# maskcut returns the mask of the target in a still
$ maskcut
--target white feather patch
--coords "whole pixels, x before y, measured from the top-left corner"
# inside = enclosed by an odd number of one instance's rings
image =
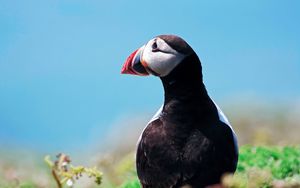
[[[147,124],[142,131],[142,132],[139,137],[137,144],[138,145],[140,143],[143,133],[149,124],[159,118],[163,108],[163,104],[159,109]]]
[[[147,64],[153,71],[157,73],[162,77],[167,75],[184,59],[185,55],[178,52],[172,48],[163,40],[159,38],[157,38],[149,41],[146,45],[143,52],[142,56],[142,60],[147,63]],[[152,52],[152,46],[155,41],[156,41],[159,51]]]
[[[218,114],[220,121],[224,123],[228,126],[229,126],[233,134],[233,138],[235,147],[238,152],[238,146],[237,137],[234,130],[233,129],[226,116],[225,115],[216,103],[213,100],[213,102],[215,105],[218,111]]]

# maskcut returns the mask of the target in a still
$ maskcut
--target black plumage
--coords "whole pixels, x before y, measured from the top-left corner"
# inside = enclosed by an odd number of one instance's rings
[[[200,188],[219,183],[222,175],[225,173],[233,173],[236,169],[238,157],[237,145],[234,133],[231,127],[222,118],[218,108],[209,96],[203,83],[201,62],[196,54],[188,44],[182,39],[173,35],[162,35],[157,37],[162,39],[171,47],[175,50],[187,56],[167,75],[160,78],[164,88],[164,103],[162,108],[158,115],[147,125],[142,134],[137,147],[136,160],[137,173],[143,188],[178,188],[187,185],[193,188]]]

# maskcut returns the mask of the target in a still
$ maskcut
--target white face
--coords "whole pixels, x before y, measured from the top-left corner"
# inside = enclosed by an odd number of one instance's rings
[[[151,40],[144,46],[144,47],[142,55],[141,60],[147,64],[149,68],[159,75],[161,77],[163,77],[167,75],[185,58],[184,54],[178,52],[172,48],[163,40],[159,38],[155,38]]]

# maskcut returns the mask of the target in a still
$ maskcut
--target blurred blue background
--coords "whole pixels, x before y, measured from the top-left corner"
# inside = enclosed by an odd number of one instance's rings
[[[113,1],[103,0],[99,1],[59,0],[40,1],[36,0],[22,1],[10,1],[0,0],[0,146],[28,148],[40,150],[51,150],[82,149],[105,137],[110,130],[127,119],[154,113],[163,101],[163,91],[158,78],[152,77],[137,77],[119,74],[121,67],[128,55],[156,35],[172,33],[180,36],[187,40],[197,53],[202,61],[205,84],[211,96],[219,103],[254,97],[272,103],[300,101],[300,1],[265,1],[255,0],[247,2],[233,1],[158,1]]]

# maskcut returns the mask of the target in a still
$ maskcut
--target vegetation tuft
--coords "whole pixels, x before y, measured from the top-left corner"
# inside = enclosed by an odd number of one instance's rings
[[[51,161],[50,156],[45,156],[45,161],[51,169],[52,175],[56,183],[58,188],[62,188],[65,184],[69,187],[73,187],[75,180],[78,180],[83,174],[87,174],[89,178],[94,177],[95,179],[95,183],[99,185],[101,184],[102,178],[102,172],[98,171],[96,167],[92,168],[88,168],[83,166],[74,166],[70,164],[71,162],[70,157],[67,155],[61,153],[56,156],[57,160],[53,162]]]

